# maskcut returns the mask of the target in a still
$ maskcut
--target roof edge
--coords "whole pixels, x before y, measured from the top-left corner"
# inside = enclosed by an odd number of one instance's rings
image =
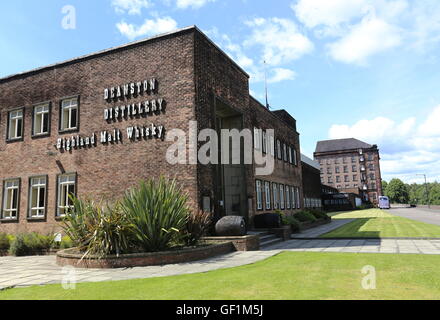
[[[25,71],[13,74],[0,78],[0,82],[4,82],[18,77],[25,76],[29,74],[41,72],[58,67],[61,67],[81,60],[88,59],[100,55],[127,48],[158,39],[172,35],[186,32],[187,31],[193,30],[197,31],[205,36],[209,40],[212,42],[205,34],[198,29],[196,25],[186,27],[182,28],[169,32],[160,34],[147,38],[130,42],[125,44],[110,48],[101,50],[91,53],[48,65]]]

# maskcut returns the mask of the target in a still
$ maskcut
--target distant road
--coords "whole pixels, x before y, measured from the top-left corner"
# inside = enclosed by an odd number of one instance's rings
[[[393,207],[389,212],[394,215],[418,221],[440,226],[440,209],[432,209],[417,207],[418,208],[398,207],[393,206]]]

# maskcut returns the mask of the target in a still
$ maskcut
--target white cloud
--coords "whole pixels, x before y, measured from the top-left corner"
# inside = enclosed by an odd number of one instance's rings
[[[331,57],[336,60],[341,62],[365,65],[370,56],[380,53],[400,45],[402,41],[400,31],[397,27],[393,26],[382,20],[375,18],[365,18],[361,23],[352,28],[349,34],[342,38],[338,41],[328,46]]]
[[[208,3],[209,2],[215,2],[215,0],[177,0],[177,7],[180,9],[186,9],[190,7],[194,9],[197,9],[202,7]]]
[[[165,17],[161,18],[160,17],[153,19],[146,19],[144,23],[140,27],[133,24],[129,24],[123,21],[116,25],[120,33],[125,36],[130,40],[133,40],[139,37],[146,36],[150,36],[154,35],[168,32],[172,31],[176,29],[178,25],[176,21],[170,17]]]
[[[297,4],[293,4],[292,8],[295,12],[298,18],[303,24],[309,28],[314,28],[318,26],[336,27],[342,23],[348,23],[354,18],[361,16],[367,8],[367,0],[300,0]]]
[[[440,2],[436,0],[413,1],[405,0],[299,0],[291,6],[298,20],[318,37],[328,41],[327,48],[331,57],[342,62],[366,65],[369,57],[400,46],[403,50],[417,50],[423,52],[440,42]]]
[[[141,14],[141,10],[144,8],[148,8],[153,4],[148,0],[112,0],[112,5],[117,13],[126,13],[126,12],[131,15],[137,15]]]
[[[268,65],[275,66],[291,62],[313,51],[314,47],[313,43],[304,35],[299,31],[296,25],[293,21],[287,19],[273,18],[258,18],[246,22],[247,25],[252,28],[252,34],[244,43],[246,47],[250,47],[257,46],[261,47],[263,59],[267,62]]]
[[[268,77],[268,82],[271,83],[276,83],[288,80],[294,80],[296,77],[296,73],[293,71],[289,69],[281,68],[275,68],[271,71],[273,71],[273,75],[269,78]]]
[[[383,117],[378,117],[371,120],[362,120],[350,125],[333,125],[329,130],[329,139],[356,138],[371,144],[377,144],[381,151],[381,162],[382,172],[385,179],[389,179],[397,176],[407,181],[413,181],[418,178],[415,174],[426,173],[431,180],[440,180],[440,131],[435,124],[440,118],[440,105],[432,110],[431,114],[425,119],[421,119],[421,125],[417,126],[417,118],[409,118],[399,123],[391,119]]]

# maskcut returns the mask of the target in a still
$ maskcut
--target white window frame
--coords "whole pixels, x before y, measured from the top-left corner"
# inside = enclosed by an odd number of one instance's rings
[[[79,106],[79,101],[78,97],[73,97],[75,98],[70,98],[62,100],[61,103],[61,111],[60,120],[61,118],[60,127],[60,131],[67,131],[76,130],[78,129],[79,119],[79,111],[78,104]],[[64,122],[65,112],[66,108],[68,111],[68,127],[65,127]],[[76,122],[73,127],[72,125],[72,111],[76,109]]]
[[[297,209],[301,209],[300,193],[300,191],[299,187],[296,187],[296,196],[298,201],[297,202]]]
[[[39,177],[34,177],[30,178],[29,189],[29,208],[28,217],[32,219],[33,218],[44,218],[46,214],[47,200],[47,176],[41,176]],[[36,198],[37,202],[37,206],[34,207],[32,202],[33,198],[33,193],[35,192],[37,193]],[[40,203],[41,193],[43,192],[44,202],[42,207]],[[33,213],[36,211],[36,214]]]
[[[285,200],[284,189],[285,191],[284,185],[280,184],[279,186],[280,202],[280,208],[281,210],[285,210]]]
[[[265,192],[265,198],[266,206],[266,210],[271,210],[272,206],[271,201],[271,196],[270,183],[266,181],[264,184]]]
[[[76,174],[64,174],[58,176],[57,181],[57,217],[64,217],[66,210],[70,209],[74,206],[68,204],[71,202],[69,196],[71,194],[76,195]],[[73,186],[73,192],[68,192],[70,186]],[[62,190],[66,186],[67,190]],[[64,213],[60,213],[63,209]]]
[[[261,180],[256,180],[256,194],[257,206],[257,210],[263,210],[263,199],[262,184]]]
[[[290,191],[290,190],[289,186],[286,185],[285,188],[286,205],[286,209],[291,209]]]
[[[271,156],[275,158],[275,138],[274,136],[270,136],[269,140],[270,146],[270,152]]]
[[[2,216],[1,215],[2,220],[17,220],[18,218],[20,203],[20,179],[9,179],[4,181],[3,185],[4,187],[3,193]],[[13,203],[14,195],[16,198],[16,207],[13,207]],[[10,207],[7,207],[8,199],[10,200]],[[8,214],[6,217],[6,212]],[[12,192],[11,194],[8,192]]]
[[[279,208],[279,204],[278,189],[278,185],[276,183],[272,183],[273,203],[274,201],[274,210],[278,210]]]
[[[283,161],[288,162],[287,146],[286,143],[283,143]]]
[[[298,164],[298,155],[296,149],[296,148],[293,147],[293,161],[294,161],[293,163],[296,167]]]
[[[16,110],[10,111],[8,117],[8,140],[14,140],[23,138],[24,117],[24,110],[22,109],[18,109]],[[20,132],[18,132],[19,125],[18,124],[20,121],[21,123],[20,129],[21,128]],[[15,128],[15,132],[12,133],[13,128],[14,128]],[[13,127],[13,121],[16,125]]]
[[[262,141],[260,133],[261,130],[257,128],[254,128],[254,149],[259,150],[261,150],[261,141]]]
[[[292,185],[290,188],[291,195],[292,209],[296,209],[296,200],[295,189]]]
[[[48,134],[50,129],[50,105],[51,104],[47,103],[46,104],[42,104],[35,106],[34,105],[33,118],[33,135],[36,136]],[[47,115],[47,131],[44,131],[45,115]],[[40,122],[40,132],[37,132],[37,123]],[[38,119],[36,119],[40,116],[42,118]]]

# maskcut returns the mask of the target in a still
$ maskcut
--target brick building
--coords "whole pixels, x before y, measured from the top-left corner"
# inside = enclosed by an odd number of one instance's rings
[[[356,139],[345,139],[322,141],[318,142],[314,156],[315,160],[319,161],[321,173],[321,180],[323,184],[336,188],[342,193],[352,193],[360,195],[364,201],[370,201],[375,204],[378,204],[378,199],[382,194],[382,183],[380,165],[380,157],[377,145],[371,145]]]
[[[0,156],[1,206],[0,232],[55,232],[59,230],[59,221],[70,205],[68,194],[73,193],[80,197],[109,200],[116,199],[141,179],[163,176],[177,179],[189,195],[192,210],[212,210],[218,218],[223,215],[242,215],[251,223],[255,214],[278,211],[292,212],[301,208],[303,203],[299,137],[295,120],[285,111],[270,111],[249,95],[249,76],[195,26],[177,31],[0,79]],[[168,134],[177,128],[186,135],[183,148],[189,158],[205,143],[201,142],[191,144],[191,126],[195,126],[196,133],[204,129],[249,129],[252,133],[250,143],[255,151],[274,160],[275,169],[271,175],[256,175],[257,164],[202,164],[196,161],[174,164],[166,160],[167,151],[177,142],[168,140]],[[268,133],[274,128],[274,136]]]

